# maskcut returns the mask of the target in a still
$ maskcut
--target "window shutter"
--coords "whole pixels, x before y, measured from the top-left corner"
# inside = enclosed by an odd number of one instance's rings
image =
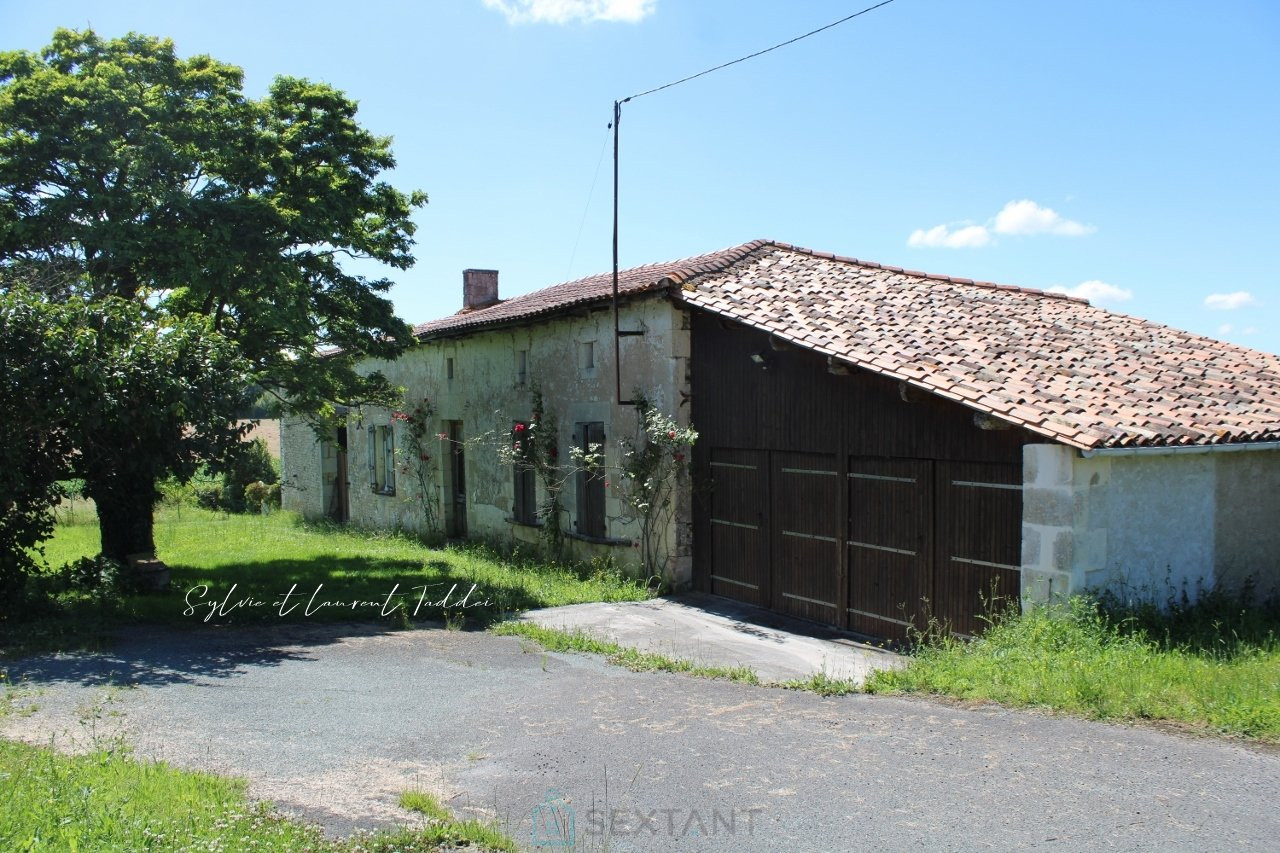
[[[389,492],[394,492],[395,488],[394,440],[394,427],[390,425],[385,428],[385,478],[384,489]]]
[[[376,427],[369,425],[367,429],[368,447],[367,459],[368,465],[370,485],[372,489],[377,490],[379,485],[377,481],[376,466],[376,456],[377,452],[376,443]]]
[[[597,472],[589,489],[590,495],[589,534],[595,536],[602,537],[606,536],[604,473]],[[588,444],[603,446],[605,441],[603,423],[593,422],[588,425]]]
[[[575,508],[576,514],[575,525],[579,533],[587,534],[587,491],[588,471],[580,470],[576,478],[575,489]],[[586,424],[580,423],[575,425],[575,430],[573,438],[577,447],[585,453],[587,447],[586,436],[588,432]]]

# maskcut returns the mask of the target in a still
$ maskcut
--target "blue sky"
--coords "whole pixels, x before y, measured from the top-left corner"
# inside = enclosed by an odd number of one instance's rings
[[[763,237],[931,272],[1082,293],[1107,307],[1268,351],[1280,352],[1280,8],[1275,2],[1073,2],[897,0],[890,5],[793,46],[625,105],[622,126],[621,260],[624,266],[678,258]],[[734,0],[442,0],[414,3],[153,2],[0,2],[0,48],[41,48],[56,26],[93,27],[106,36],[134,30],[173,38],[181,54],[207,53],[245,68],[249,93],[259,95],[278,73],[322,79],[358,99],[366,128],[395,137],[397,187],[426,189],[432,202],[418,214],[418,264],[397,278],[393,297],[403,318],[417,323],[458,309],[463,267],[497,267],[505,297],[610,267],[610,164],[606,147],[612,102],[836,20],[872,2],[771,3]]]

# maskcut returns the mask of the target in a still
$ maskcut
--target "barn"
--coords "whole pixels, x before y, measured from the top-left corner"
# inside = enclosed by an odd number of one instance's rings
[[[1280,358],[1104,310],[1064,295],[903,270],[761,240],[729,251],[722,268],[671,278],[692,317],[692,418],[703,436],[696,451],[703,489],[695,486],[694,582],[700,589],[875,636],[896,636],[934,616],[962,634],[980,630],[984,613],[999,597],[1045,599],[1091,588],[1160,602],[1218,584],[1276,592],[1280,565]]]

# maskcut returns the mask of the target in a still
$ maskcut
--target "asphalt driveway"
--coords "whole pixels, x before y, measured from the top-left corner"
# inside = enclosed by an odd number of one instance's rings
[[[364,626],[281,626],[268,629],[140,630],[127,632],[109,652],[40,656],[6,665],[34,712],[0,717],[0,734],[72,747],[121,733],[145,756],[250,778],[250,792],[336,831],[414,821],[396,806],[397,793],[412,786],[434,791],[458,813],[494,818],[521,843],[574,839],[579,850],[965,850],[1021,848],[1151,850],[1274,849],[1280,834],[1280,756],[1231,743],[991,708],[957,708],[926,701],[863,696],[833,697],[662,674],[634,674],[591,656],[542,653],[520,639],[438,629],[383,633]]]

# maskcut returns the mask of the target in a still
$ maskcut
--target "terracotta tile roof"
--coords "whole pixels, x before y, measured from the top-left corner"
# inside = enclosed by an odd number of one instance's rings
[[[500,325],[546,315],[569,307],[609,300],[612,295],[612,272],[563,283],[509,299],[484,308],[466,311],[414,326],[414,337],[425,338],[494,325]],[[619,292],[625,296],[669,287],[672,276],[686,277],[723,269],[746,256],[762,242],[751,243],[707,254],[670,262],[652,264],[619,271]]]
[[[700,256],[620,271],[620,293],[628,295],[670,288],[677,300],[764,330],[785,341],[908,383],[1021,426],[1051,439],[1082,448],[1212,444],[1280,439],[1280,358],[1088,305],[1086,301],[1041,291],[910,271],[763,239]],[[416,326],[415,336],[427,338],[536,318],[568,307],[608,301],[612,276],[606,272]]]
[[[1280,439],[1280,357],[1208,338],[1089,305],[1087,301],[1040,291],[926,274],[816,252],[786,244],[758,240],[746,255],[714,272],[673,272],[684,302],[770,332],[778,338],[936,393],[1053,439],[1079,448],[1215,444]]]

